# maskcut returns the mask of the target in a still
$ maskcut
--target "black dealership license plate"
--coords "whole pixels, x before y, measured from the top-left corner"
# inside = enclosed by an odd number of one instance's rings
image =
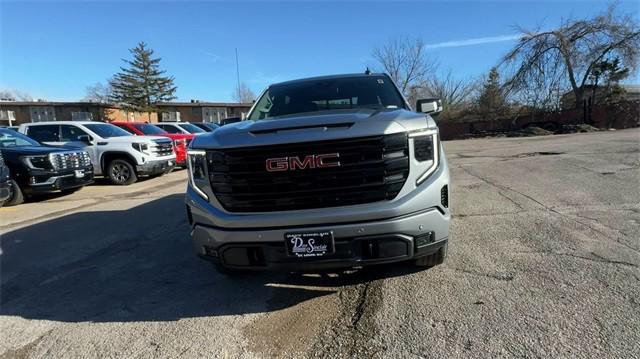
[[[301,258],[320,257],[334,253],[335,248],[334,244],[333,231],[318,231],[314,232],[305,232],[285,233],[285,241],[288,255],[291,256]]]

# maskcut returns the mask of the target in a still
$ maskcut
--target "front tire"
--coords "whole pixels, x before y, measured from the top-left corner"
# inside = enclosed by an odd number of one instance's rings
[[[447,251],[448,243],[447,243],[436,252],[432,254],[419,258],[414,261],[414,265],[418,267],[427,268],[433,267],[437,265],[442,264],[447,255]]]
[[[107,173],[110,180],[112,184],[119,185],[129,185],[137,181],[137,176],[134,168],[128,161],[121,159],[116,159],[111,161],[107,167]]]
[[[13,206],[21,204],[24,202],[24,196],[19,186],[14,180],[10,179],[9,181],[10,187],[10,197],[4,202],[4,206]]]

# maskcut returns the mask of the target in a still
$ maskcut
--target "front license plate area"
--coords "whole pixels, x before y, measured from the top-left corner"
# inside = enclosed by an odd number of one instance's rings
[[[322,257],[326,255],[333,254],[335,250],[334,240],[332,231],[318,231],[314,232],[303,232],[285,233],[285,242],[287,250],[287,254],[290,256],[300,258],[313,258]]]
[[[84,176],[85,175],[83,170],[75,170],[75,177],[78,178],[83,178]]]

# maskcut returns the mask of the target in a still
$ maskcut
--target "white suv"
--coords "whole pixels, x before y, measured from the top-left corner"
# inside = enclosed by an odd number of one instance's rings
[[[134,136],[116,126],[106,123],[91,121],[53,121],[21,124],[18,131],[45,145],[83,148],[88,152],[92,160],[95,175],[108,177],[113,184],[122,185],[128,185],[137,181],[138,176],[148,176],[159,175],[170,172],[175,165],[175,154],[171,140],[165,137],[153,136]]]

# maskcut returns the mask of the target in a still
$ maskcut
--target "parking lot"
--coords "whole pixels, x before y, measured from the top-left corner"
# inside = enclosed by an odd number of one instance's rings
[[[183,201],[187,173],[183,170],[121,188],[100,182],[68,196],[53,195],[37,202],[0,209],[1,261],[0,358],[125,357],[359,357],[640,357],[640,129],[630,130],[524,138],[500,138],[445,142],[445,147],[451,168],[453,214],[449,252],[445,264],[423,271],[401,265],[336,273],[312,274],[263,273],[231,278],[220,275],[207,263],[195,258],[189,241]]]

